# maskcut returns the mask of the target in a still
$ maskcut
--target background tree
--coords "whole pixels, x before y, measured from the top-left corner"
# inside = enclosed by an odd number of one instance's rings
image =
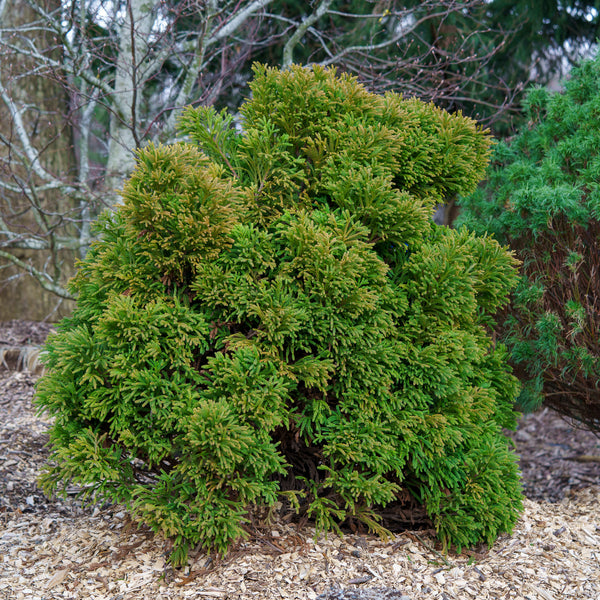
[[[140,0],[103,1],[73,0],[69,2],[44,3],[40,0],[20,0],[16,3],[27,9],[21,21],[3,19],[0,31],[1,88],[5,114],[2,124],[2,177],[0,181],[0,247],[4,263],[26,268],[46,290],[67,299],[71,294],[63,287],[71,268],[62,269],[65,249],[83,256],[91,240],[89,225],[99,211],[118,202],[118,191],[134,164],[134,150],[150,141],[167,141],[172,138],[178,111],[183,105],[196,104],[238,107],[253,58],[286,66],[293,62],[337,65],[358,75],[377,91],[394,87],[393,73],[403,73],[408,94],[433,89],[428,98],[441,100],[459,85],[454,79],[450,87],[426,83],[437,77],[435,70],[417,67],[432,51],[414,44],[424,26],[442,31],[445,22],[459,12],[474,10],[483,2],[430,1],[407,6],[398,2],[278,2],[274,0],[183,2],[147,2]],[[37,134],[44,121],[23,121],[23,114],[43,113],[50,98],[62,107],[60,143],[65,146],[60,159],[75,158],[67,167],[55,168],[43,159],[49,145]],[[17,172],[36,168],[36,177],[22,178],[18,194],[27,200],[27,215],[9,196],[17,191],[14,182]],[[460,66],[464,61],[476,62],[467,45],[446,52],[446,61]],[[52,205],[50,221],[40,193],[50,187],[63,204]],[[49,88],[41,100],[31,93],[26,99],[16,91],[32,88],[42,79]],[[25,265],[20,258],[23,249],[42,253],[41,262]],[[14,315],[19,303],[3,303],[2,319]],[[23,228],[22,218],[38,222],[37,229]],[[30,317],[42,318],[45,308]],[[9,63],[19,68],[5,69]]]
[[[503,136],[512,134],[521,125],[522,111],[519,106],[527,84],[547,85],[551,84],[556,86],[575,64],[584,58],[589,58],[600,35],[600,2],[596,0],[591,1],[569,0],[543,0],[538,2],[529,0],[492,0],[486,7],[486,20],[492,23],[502,23],[511,34],[507,42],[494,55],[489,66],[497,78],[505,82],[508,87],[518,91],[519,111],[505,112],[494,132]],[[489,96],[492,106],[497,92],[491,87]]]
[[[59,175],[68,179],[74,176],[75,158],[68,112],[69,96],[58,70],[44,67],[44,63],[26,54],[0,53],[0,232],[0,293],[3,298],[19,299],[18,309],[22,314],[47,315],[60,305],[65,294],[56,281],[73,273],[70,268],[74,260],[74,246],[70,238],[75,232],[71,222],[78,202],[64,192],[55,182]],[[17,41],[19,31],[29,27],[37,15],[27,3],[1,1],[0,6],[0,44],[4,47]],[[61,62],[62,48],[51,31],[42,27],[28,29],[28,43],[43,50],[44,62]],[[60,11],[60,0],[48,0],[44,6],[47,11]],[[52,294],[41,294],[39,284],[43,284]],[[35,279],[19,277],[26,269]],[[0,301],[0,319],[3,306],[10,304]]]
[[[531,60],[519,54],[520,69],[514,69],[510,60],[529,34],[517,35],[517,29],[527,22],[532,37],[547,44],[546,21],[556,15],[519,3],[511,12],[503,2],[436,0],[421,2],[316,0],[312,2],[265,0],[144,1],[140,0],[14,0],[0,0],[3,15],[0,25],[0,87],[3,105],[0,192],[0,260],[30,274],[49,292],[67,299],[70,295],[63,285],[71,269],[65,251],[83,257],[91,239],[89,224],[101,210],[118,202],[118,192],[134,164],[134,150],[151,141],[171,141],[179,109],[188,104],[235,108],[241,103],[254,59],[273,65],[308,64],[334,65],[357,76],[373,91],[393,90],[431,100],[452,111],[460,110],[493,126],[512,111],[523,81],[529,76]],[[580,40],[596,31],[597,15],[590,6],[560,4],[561,41]],[[33,116],[63,107],[53,125],[60,134],[44,133],[55,141],[49,146],[39,131],[49,127]],[[36,169],[36,177],[21,177],[18,197],[27,199],[27,216],[14,201],[16,175]],[[51,220],[40,197],[51,188],[63,204],[50,206]],[[15,315],[20,302],[4,302],[0,319]],[[64,167],[53,166],[48,162],[50,148],[59,148]],[[24,250],[40,254],[37,262],[23,264]],[[563,24],[576,20],[581,27],[575,31]],[[47,85],[47,92],[38,98],[33,90]],[[26,220],[37,222],[37,229],[25,228]],[[43,318],[45,307],[30,317]],[[21,20],[6,16],[22,14]],[[32,89],[25,97],[19,91]]]
[[[600,432],[600,284],[597,276],[600,266],[600,56],[583,63],[573,71],[562,92],[550,92],[545,88],[536,88],[527,95],[527,124],[511,141],[497,145],[488,182],[472,196],[461,201],[462,212],[458,220],[479,234],[489,233],[515,250],[522,263],[522,277],[506,313],[499,319],[498,336],[509,348],[514,369],[524,384],[518,403],[527,410],[537,409],[543,403],[584,423],[594,431]]]

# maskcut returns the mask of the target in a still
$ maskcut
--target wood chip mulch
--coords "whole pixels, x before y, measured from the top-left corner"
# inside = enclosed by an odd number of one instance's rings
[[[222,559],[199,552],[193,553],[188,567],[174,570],[165,561],[170,545],[146,529],[132,524],[122,506],[82,506],[74,499],[48,499],[38,488],[35,480],[46,457],[48,420],[36,415],[31,403],[36,376],[29,373],[3,370],[0,365],[0,600],[92,599],[97,600],[235,599],[360,600],[428,600],[505,599],[550,600],[600,598],[600,440],[589,431],[581,430],[547,410],[523,417],[513,437],[520,460],[526,499],[524,512],[512,535],[501,536],[491,549],[480,547],[458,554],[443,555],[430,531],[405,531],[384,542],[370,535],[346,534],[315,538],[314,529],[277,522],[241,543]]]

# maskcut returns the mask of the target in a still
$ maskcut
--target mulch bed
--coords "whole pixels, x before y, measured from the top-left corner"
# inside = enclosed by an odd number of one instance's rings
[[[272,529],[242,544],[222,561],[195,552],[187,569],[173,570],[164,561],[168,543],[153,536],[146,528],[136,529],[120,507],[102,506],[82,507],[74,498],[54,499],[45,496],[35,482],[47,455],[48,423],[44,416],[36,415],[32,403],[36,374],[3,369],[0,363],[0,599],[46,600],[57,599],[132,600],[206,598],[275,600],[281,598],[307,600],[463,600],[470,597],[486,600],[502,598],[558,600],[600,597],[600,563],[596,555],[600,542],[600,440],[591,432],[577,427],[548,409],[522,417],[516,432],[510,432],[520,459],[525,502],[523,515],[512,536],[501,536],[492,549],[479,548],[462,555],[443,557],[429,532],[398,533],[387,543],[370,536],[349,534],[316,539],[310,527],[298,530],[285,523],[273,523]],[[42,343],[51,325],[21,322],[0,323],[0,346],[33,348]]]

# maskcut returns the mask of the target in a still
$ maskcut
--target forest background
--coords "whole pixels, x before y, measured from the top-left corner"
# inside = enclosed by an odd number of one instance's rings
[[[136,149],[150,142],[171,142],[182,106],[210,105],[235,111],[246,96],[253,62],[286,68],[290,64],[335,66],[358,77],[372,92],[393,91],[434,103],[452,112],[460,111],[488,126],[496,137],[509,137],[520,123],[522,94],[530,85],[559,82],[575,61],[592,53],[600,26],[600,2],[561,1],[435,0],[400,2],[393,0],[287,0],[0,0],[0,321],[19,318],[55,321],[71,311],[74,300],[65,286],[78,258],[83,258],[94,236],[90,226],[100,212],[119,202],[119,189],[134,167]]]

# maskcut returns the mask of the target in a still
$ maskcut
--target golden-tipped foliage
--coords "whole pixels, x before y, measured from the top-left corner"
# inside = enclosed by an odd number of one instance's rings
[[[42,480],[49,492],[73,482],[86,484],[85,493],[125,503],[137,518],[175,541],[173,562],[183,562],[190,544],[223,551],[245,531],[243,525],[251,507],[284,501],[315,520],[318,528],[335,529],[348,518],[384,534],[378,509],[410,498],[425,508],[445,543],[463,546],[492,540],[515,523],[521,502],[516,461],[501,428],[515,426],[516,381],[507,371],[504,349],[494,344],[485,330],[516,280],[513,258],[492,240],[436,226],[431,220],[434,204],[445,197],[472,190],[483,173],[490,141],[472,121],[396,95],[375,96],[346,75],[338,77],[334,70],[293,68],[284,72],[258,66],[239,132],[230,116],[207,109],[187,109],[180,120],[187,142],[140,151],[137,170],[125,187],[123,207],[101,220],[102,240],[91,250],[72,285],[79,298],[76,311],[46,343],[48,374],[39,382],[37,404],[57,418],[51,432],[52,456]]]

